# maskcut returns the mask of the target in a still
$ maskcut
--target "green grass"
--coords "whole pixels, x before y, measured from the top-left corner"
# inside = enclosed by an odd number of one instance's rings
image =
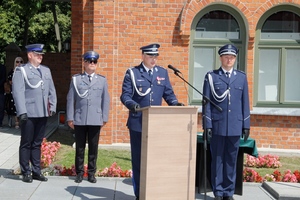
[[[75,164],[75,150],[72,146],[74,142],[75,141],[71,131],[69,130],[59,129],[51,135],[47,140],[50,141],[56,141],[61,143],[61,146],[53,162],[53,164],[63,165],[64,166],[68,168]],[[115,161],[117,164],[123,171],[131,169],[131,160],[130,151],[125,149],[102,149],[102,148],[98,150],[97,169],[97,170],[101,170],[105,168],[106,167],[110,167]],[[85,159],[84,163],[87,164],[88,161],[87,156],[87,148],[85,154]]]

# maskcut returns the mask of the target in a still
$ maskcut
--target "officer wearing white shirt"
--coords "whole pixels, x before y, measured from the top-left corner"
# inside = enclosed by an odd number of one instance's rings
[[[95,173],[97,165],[96,164],[98,152],[98,147],[100,132],[101,128],[107,123],[109,114],[110,100],[108,89],[107,79],[103,76],[95,73],[99,56],[98,52],[92,51],[88,51],[83,55],[84,67],[84,73],[73,75],[72,79],[67,97],[67,120],[70,127],[75,130],[76,151],[75,160],[75,167],[77,175],[75,182],[79,183],[83,181],[84,167],[84,157],[86,141],[87,138],[88,144],[88,181],[92,183],[96,183]]]

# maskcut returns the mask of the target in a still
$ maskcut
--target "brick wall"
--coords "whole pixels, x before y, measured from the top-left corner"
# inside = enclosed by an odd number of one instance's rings
[[[290,3],[288,0],[266,1],[257,0],[242,2],[238,0],[227,0],[223,1],[209,0],[205,1],[191,0],[143,0],[139,1],[127,0],[84,0],[82,1],[72,0],[72,9],[71,74],[82,72],[82,64],[81,55],[88,50],[94,50],[100,53],[98,73],[102,74],[108,78],[109,87],[111,98],[111,110],[109,122],[101,131],[100,143],[129,143],[129,138],[128,131],[125,125],[127,118],[127,110],[121,103],[119,99],[124,74],[127,68],[137,65],[141,62],[141,54],[139,47],[143,46],[150,43],[156,42],[161,44],[160,53],[158,64],[166,68],[169,63],[179,68],[184,75],[184,78],[188,80],[189,54],[189,41],[192,21],[198,12],[205,7],[215,3],[219,3],[226,4],[233,7],[244,16],[249,29],[247,60],[247,73],[249,84],[251,107],[252,103],[254,82],[254,69],[253,65],[254,55],[255,28],[258,21],[265,11],[279,4]],[[252,120],[251,134],[257,141],[258,147],[286,148],[299,148],[299,127],[297,127],[297,120],[299,124],[299,117],[274,116],[265,116],[253,115]],[[188,92],[189,86],[184,84],[180,79],[170,72],[169,75],[173,86],[179,100],[187,105],[188,99]],[[294,5],[300,6],[300,1],[293,1]],[[285,127],[278,126],[285,120]],[[201,124],[199,119],[199,131],[202,131]],[[268,123],[273,125],[265,126]]]

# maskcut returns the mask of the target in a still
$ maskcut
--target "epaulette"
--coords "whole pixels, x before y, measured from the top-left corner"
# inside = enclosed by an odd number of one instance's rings
[[[245,72],[240,70],[235,70],[238,72],[243,74],[247,74]]]
[[[100,74],[95,74],[101,77],[105,78],[106,77]]]
[[[215,72],[213,71],[215,70],[211,70],[206,73],[208,74]]]
[[[48,68],[50,67],[43,65],[39,65],[44,67],[46,68]]]
[[[81,75],[79,72],[78,74],[75,74],[71,77],[75,77]]]

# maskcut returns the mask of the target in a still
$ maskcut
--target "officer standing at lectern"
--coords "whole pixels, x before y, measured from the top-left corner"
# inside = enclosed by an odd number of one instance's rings
[[[142,53],[142,62],[140,65],[127,69],[123,82],[122,89],[122,93],[120,97],[121,101],[129,110],[129,114],[127,124],[130,134],[131,156],[133,175],[133,186],[136,199],[139,199],[140,175],[141,149],[142,116],[142,112],[137,109],[150,106],[161,106],[163,98],[167,104],[171,106],[182,106],[183,104],[178,102],[169,80],[168,71],[164,68],[156,65],[159,54],[158,50],[160,46],[159,44],[151,44],[146,46],[141,47]]]
[[[211,135],[210,144],[210,149],[212,158],[211,167],[211,181],[213,192],[215,196],[215,200],[233,200],[233,196],[235,188],[236,178],[236,166],[240,140],[241,134],[246,141],[248,139],[250,128],[250,114],[248,90],[248,86],[246,74],[233,68],[239,50],[231,43],[220,48],[218,52],[220,56],[221,66],[219,69],[208,72],[205,77],[203,90],[203,94],[211,100],[217,105],[222,108],[221,112],[214,106],[208,102],[205,107],[205,116],[203,116],[206,126],[206,134]]]
[[[108,122],[110,103],[110,97],[108,91],[108,86],[107,79],[103,76],[95,73],[96,71],[99,54],[94,51],[87,51],[83,56],[84,73],[73,75],[72,79],[67,97],[67,121],[69,126],[74,129],[76,146],[75,163],[76,175],[75,182],[78,183],[82,182],[84,173],[84,163],[86,140],[88,143],[88,165],[87,170],[88,176],[87,180],[92,183],[97,183],[95,176],[97,165],[98,146],[101,128]]]
[[[56,111],[57,98],[54,84],[52,78],[51,72],[49,68],[41,64],[43,57],[43,44],[32,44],[26,46],[27,51],[28,63],[16,67],[12,80],[12,92],[15,103],[17,114],[19,118],[19,123],[21,130],[21,140],[19,150],[19,159],[21,171],[23,178],[23,182],[31,183],[33,179],[44,181],[48,180],[41,172],[40,160],[41,156],[41,144],[44,137],[45,129],[47,121],[47,117],[54,115]]]

